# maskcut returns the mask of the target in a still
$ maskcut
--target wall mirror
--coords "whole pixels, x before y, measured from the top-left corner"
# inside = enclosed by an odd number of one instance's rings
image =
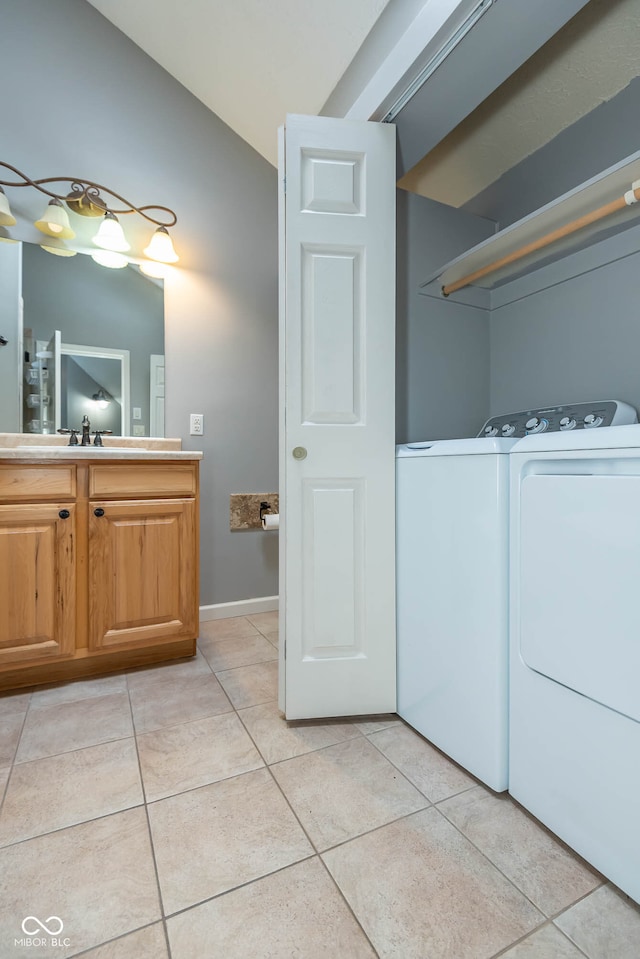
[[[118,270],[105,269],[81,253],[72,257],[54,256],[32,243],[22,243],[21,272],[22,315],[22,351],[18,362],[17,381],[22,394],[20,424],[0,423],[1,430],[35,433],[54,433],[58,427],[78,428],[86,412],[94,429],[110,429],[118,436],[164,436],[164,293],[162,281],[145,276],[134,265]]]

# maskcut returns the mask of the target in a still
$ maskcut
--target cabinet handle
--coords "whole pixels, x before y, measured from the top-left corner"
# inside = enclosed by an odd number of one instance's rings
[[[103,513],[105,512],[103,508],[96,508],[94,511],[94,515],[97,517],[101,517],[105,514]]]
[[[68,519],[70,515],[70,511],[66,509],[63,509],[59,511],[59,518],[63,520],[64,520]]]

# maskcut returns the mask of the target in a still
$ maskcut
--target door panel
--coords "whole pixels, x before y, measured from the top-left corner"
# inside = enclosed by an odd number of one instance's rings
[[[0,569],[2,573],[3,600],[0,604],[0,666],[71,655],[75,647],[75,505],[63,504],[0,506]],[[68,514],[66,520],[60,517],[61,510]]]
[[[526,666],[569,688],[640,722],[638,683],[640,672],[640,610],[635,599],[640,573],[640,510],[640,476],[555,475],[534,475],[524,478],[521,489],[520,568],[521,589],[520,650]]]
[[[395,711],[395,692],[395,129],[387,125],[333,120],[326,118],[288,117],[284,138],[286,193],[280,204],[281,296],[281,569],[280,608],[283,627],[281,705],[289,719]]]
[[[360,422],[362,414],[362,345],[363,323],[361,294],[363,265],[362,251],[338,251],[334,248],[302,246],[303,323],[302,342],[302,421],[307,424]]]
[[[183,500],[108,502],[92,502],[90,520],[90,648],[95,649],[125,646],[129,648],[165,641],[173,641],[182,636],[191,638],[196,635],[195,564],[193,545],[195,534],[195,500]]]

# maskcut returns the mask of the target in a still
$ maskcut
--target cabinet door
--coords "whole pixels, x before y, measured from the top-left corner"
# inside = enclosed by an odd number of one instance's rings
[[[51,658],[57,658],[72,655],[75,645],[75,504],[27,504],[0,506],[0,577],[3,595],[0,604],[0,668]]]
[[[197,632],[197,548],[195,499],[138,501],[91,501],[89,523],[89,644],[92,649],[131,648],[195,637]]]

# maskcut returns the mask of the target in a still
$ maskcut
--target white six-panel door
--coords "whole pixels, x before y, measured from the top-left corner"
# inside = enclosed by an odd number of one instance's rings
[[[281,300],[280,536],[281,706],[289,719],[366,714],[396,710],[395,573],[395,128],[389,125],[289,115],[281,141],[280,262]]]

